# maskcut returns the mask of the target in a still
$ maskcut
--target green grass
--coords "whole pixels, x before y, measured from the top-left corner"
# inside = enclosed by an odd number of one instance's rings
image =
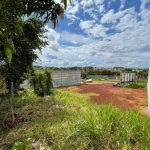
[[[132,84],[124,86],[127,88],[131,88],[135,89],[140,88],[144,88],[145,86],[146,85],[136,84]]]
[[[16,150],[30,150],[33,145],[44,147],[48,150],[115,150],[150,150],[150,118],[142,114],[136,110],[124,110],[120,108],[117,108],[111,105],[96,105],[89,101],[90,97],[95,95],[94,93],[84,94],[80,94],[73,90],[72,91],[54,90],[52,97],[37,98],[30,90],[29,94],[27,92],[16,97],[16,108],[15,112],[26,118],[26,121],[18,123],[14,128],[7,128],[5,129],[0,126],[0,146],[5,150],[9,149]],[[1,124],[3,124],[8,116],[10,116],[9,104],[6,99],[3,105],[7,104],[7,109],[0,107],[0,111],[4,110],[3,111],[3,118],[6,118],[1,120]]]
[[[105,78],[106,79],[100,78],[92,78],[94,82],[95,81],[108,82],[119,82],[121,80],[117,79]]]

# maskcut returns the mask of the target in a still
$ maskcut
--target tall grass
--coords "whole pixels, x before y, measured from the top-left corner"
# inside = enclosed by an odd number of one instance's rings
[[[0,140],[0,145],[2,140],[4,144],[3,148],[7,149],[11,149],[15,150],[23,147],[27,149],[31,149],[36,142],[39,148],[44,147],[48,150],[50,149],[55,150],[97,150],[150,150],[150,118],[142,114],[136,110],[126,110],[109,105],[97,105],[90,102],[90,96],[94,96],[94,93],[84,94],[80,94],[72,90],[73,91],[54,90],[52,96],[48,97],[32,99],[32,108],[28,100],[26,106],[24,103],[16,105],[23,110],[21,115],[26,115],[27,121],[23,123],[19,124],[14,128],[9,130],[10,131],[0,128],[2,130]],[[32,111],[32,116],[27,114]]]
[[[130,110],[124,113],[121,109],[117,108],[116,108],[111,105],[105,106],[107,105],[104,105],[100,106],[96,106],[85,114],[84,118],[79,121],[76,125],[75,128],[75,132],[77,137],[80,137],[80,139],[84,139],[88,140],[87,146],[86,144],[87,149],[95,149],[99,150],[104,149],[150,149],[149,143],[150,141],[150,134],[149,136],[150,129],[148,128],[150,124],[150,122],[149,118],[142,115],[138,112],[134,110]]]

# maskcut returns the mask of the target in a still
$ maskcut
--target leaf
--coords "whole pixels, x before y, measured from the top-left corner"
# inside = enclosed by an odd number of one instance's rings
[[[7,55],[8,62],[10,62],[12,58],[12,53],[17,51],[15,49],[13,43],[10,39],[8,40],[7,41],[4,49],[5,51],[6,57]]]
[[[5,47],[5,53],[7,56],[8,62],[10,62],[12,58],[12,52],[9,46],[7,44]]]
[[[67,7],[67,0],[62,0],[62,4],[63,2],[66,10]]]
[[[23,33],[23,29],[21,25],[17,24],[15,27],[15,32],[20,35]]]

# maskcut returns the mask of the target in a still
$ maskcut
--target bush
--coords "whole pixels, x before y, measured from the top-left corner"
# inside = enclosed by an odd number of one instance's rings
[[[0,78],[0,96],[2,96],[6,94],[7,92],[6,85],[3,78],[1,76]]]
[[[34,73],[36,74],[31,78],[31,85],[33,86],[35,94],[37,94],[39,96],[44,97],[45,95],[49,95],[51,94],[51,90],[53,86],[52,81],[51,75],[50,71],[49,71],[46,69],[44,69],[44,71],[38,73]]]

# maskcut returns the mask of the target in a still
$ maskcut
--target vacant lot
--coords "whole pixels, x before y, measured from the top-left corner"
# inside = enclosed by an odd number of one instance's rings
[[[145,113],[147,113],[147,92],[145,88],[133,89],[122,87],[123,88],[115,87],[114,87],[112,83],[105,83],[103,84],[87,84],[79,86],[77,91],[80,93],[96,93],[96,96],[91,96],[90,99],[94,102],[100,104],[106,104],[111,103],[116,106],[118,107],[129,108],[136,108]]]

